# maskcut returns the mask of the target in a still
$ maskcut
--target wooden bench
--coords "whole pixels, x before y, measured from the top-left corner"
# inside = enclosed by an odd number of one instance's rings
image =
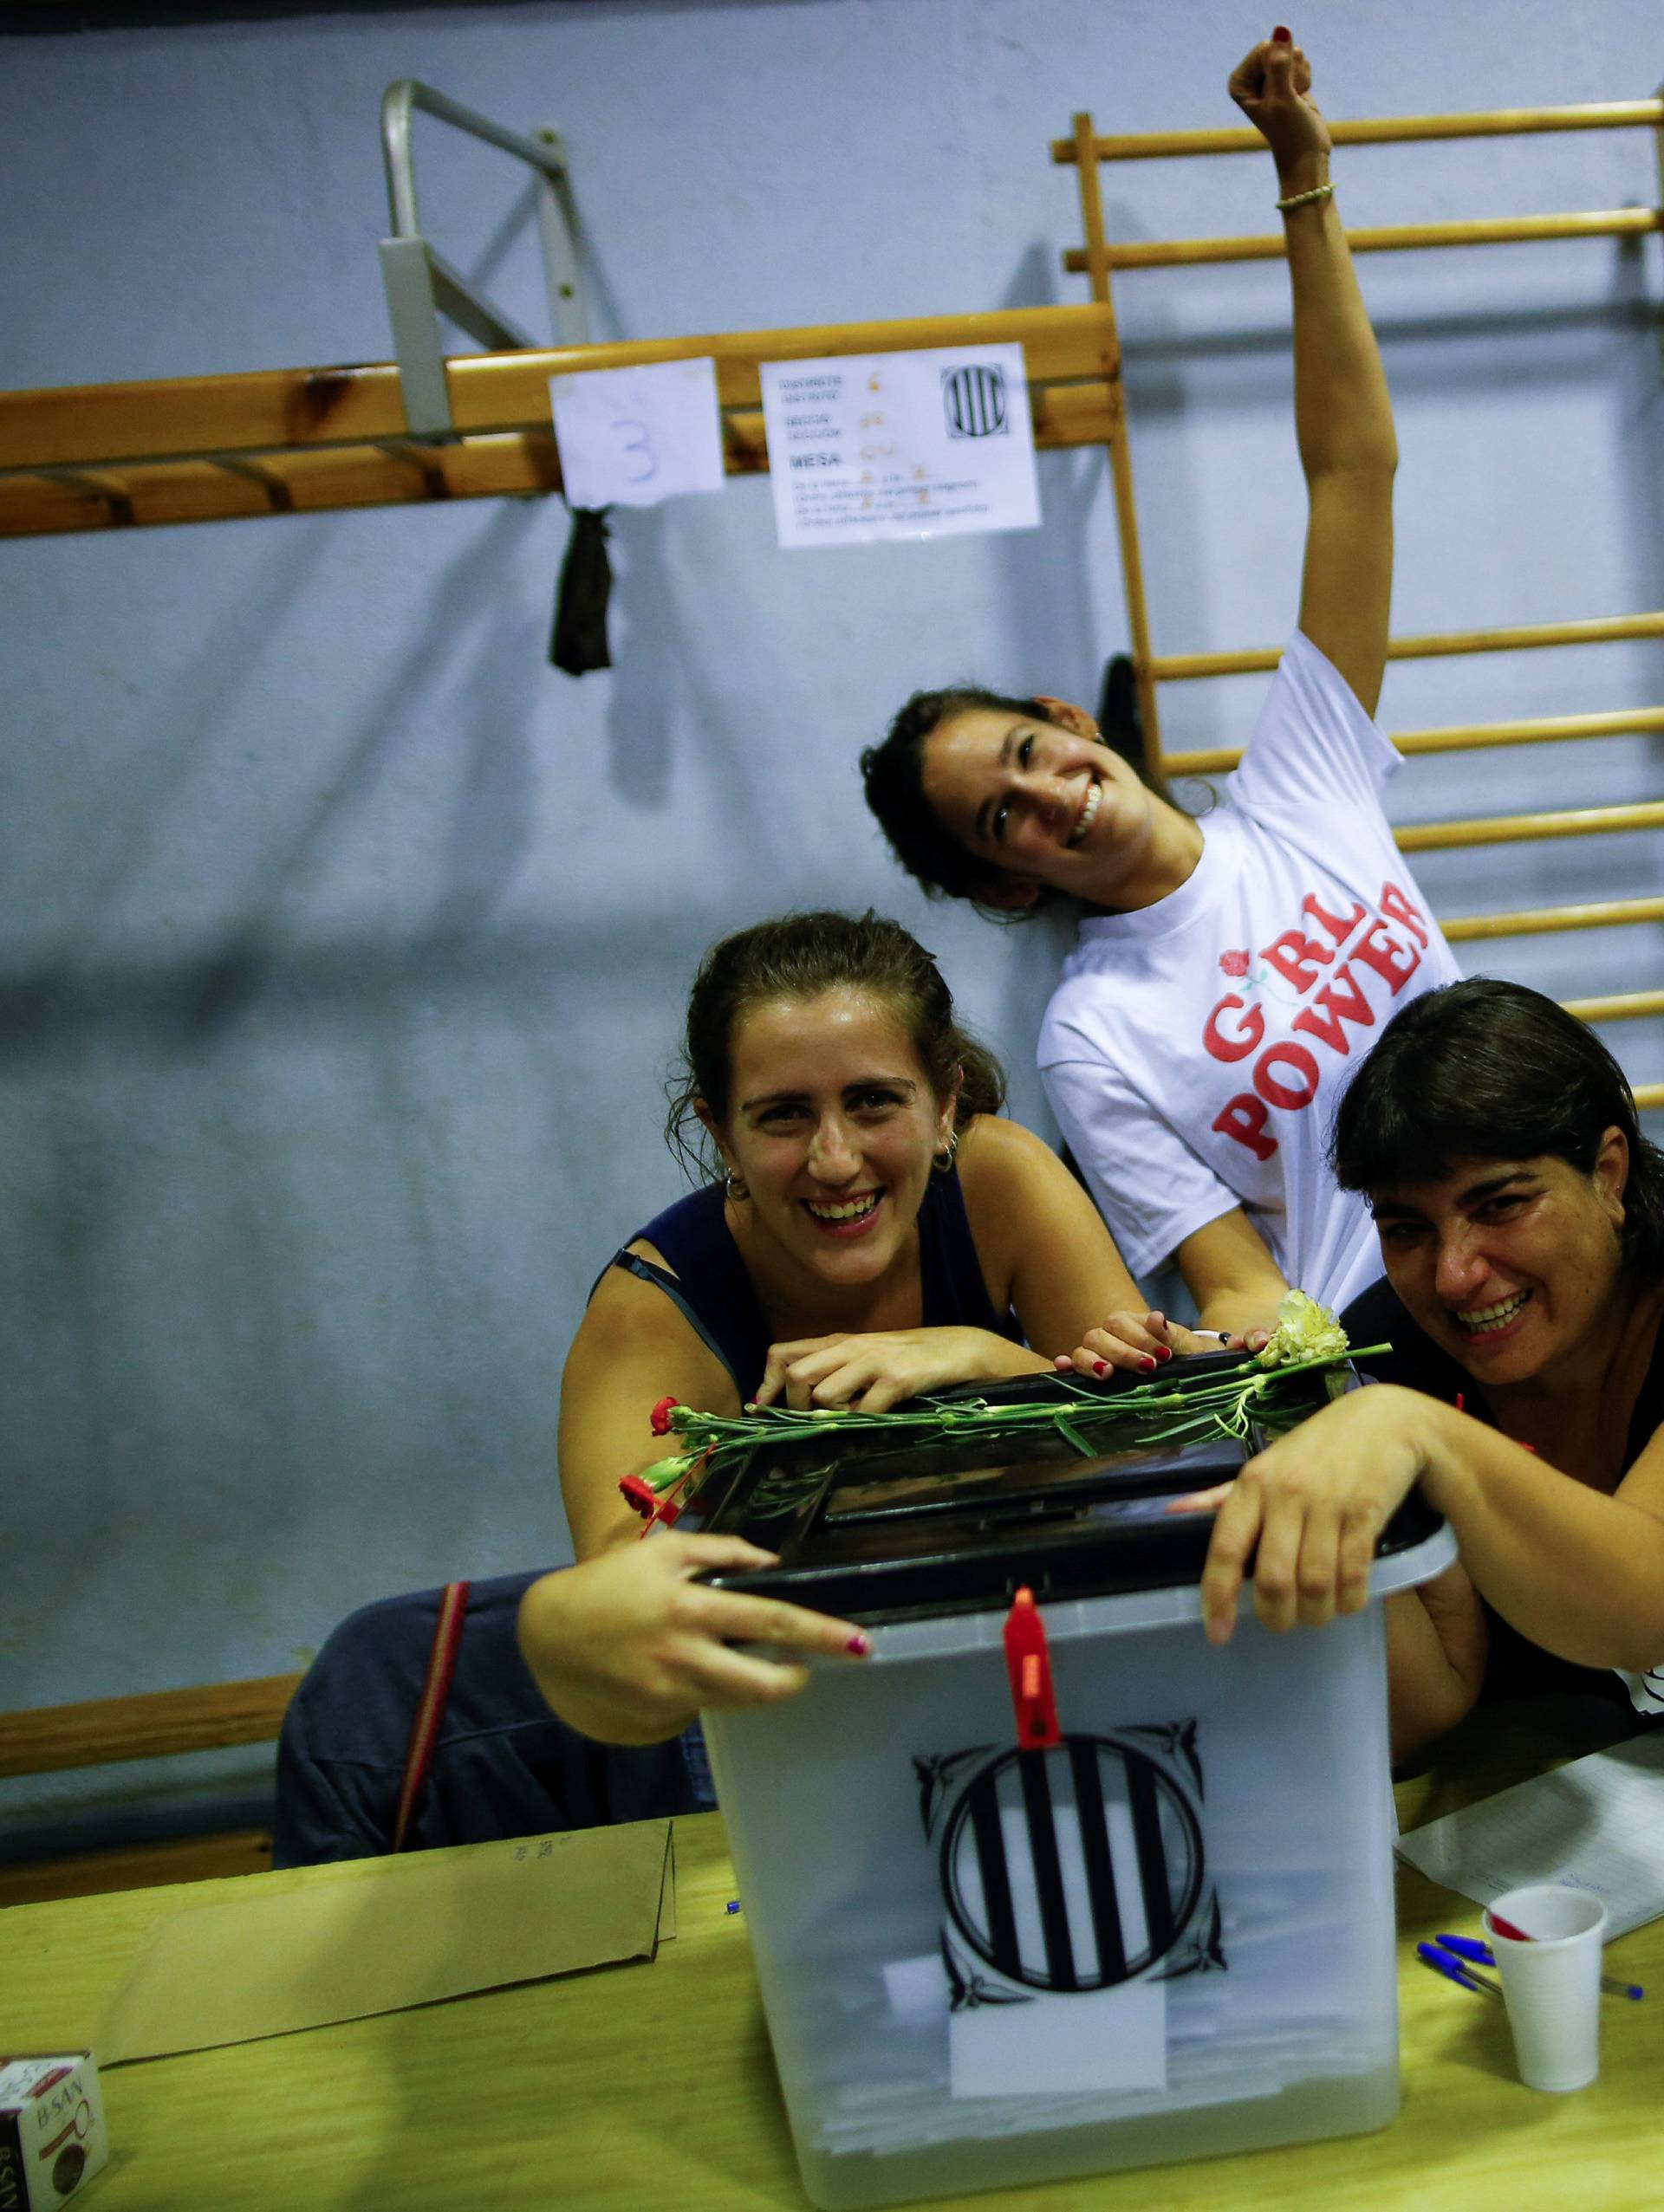
[[[81,1703],[0,1715],[0,1780],[274,1741],[301,1675],[288,1675]],[[178,1839],[0,1867],[0,1905],[258,1871],[270,1865],[270,1832],[254,1829]]]

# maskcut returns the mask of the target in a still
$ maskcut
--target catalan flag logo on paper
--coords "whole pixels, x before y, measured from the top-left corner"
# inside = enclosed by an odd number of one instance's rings
[[[990,365],[975,365],[943,369],[942,386],[947,433],[952,438],[977,438],[1009,433],[1005,379],[1001,368]]]

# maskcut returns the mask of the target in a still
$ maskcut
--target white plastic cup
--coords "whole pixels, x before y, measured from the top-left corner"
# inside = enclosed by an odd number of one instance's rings
[[[1599,2071],[1599,2001],[1606,1910],[1589,1893],[1554,1883],[1517,1889],[1498,1898],[1482,1915],[1485,1936],[1496,1957],[1522,2082],[1538,2091],[1567,2093],[1595,2081]],[[1512,1940],[1496,1927],[1497,1916],[1531,1940]]]

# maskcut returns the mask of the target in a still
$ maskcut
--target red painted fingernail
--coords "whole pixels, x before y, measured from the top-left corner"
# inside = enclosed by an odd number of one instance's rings
[[[1096,1375],[1101,1378],[1108,1375],[1110,1371],[1109,1363],[1102,1359],[1099,1359],[1094,1362],[1094,1371]]]
[[[1284,44],[1291,44],[1291,34],[1288,28],[1280,25],[1274,28],[1272,35],[1274,42]]]
[[[1171,1346],[1159,1346],[1154,1357],[1159,1360],[1164,1362],[1171,1359],[1173,1355]]]
[[[1141,1358],[1139,1364],[1141,1370],[1147,1372],[1154,1371],[1157,1363],[1154,1358],[1149,1355],[1146,1355]]]
[[[848,1638],[845,1649],[851,1656],[861,1657],[868,1656],[871,1650],[871,1639],[865,1632],[857,1631]]]

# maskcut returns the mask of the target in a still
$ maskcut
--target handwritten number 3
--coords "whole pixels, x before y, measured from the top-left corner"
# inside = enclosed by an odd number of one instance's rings
[[[625,438],[622,450],[625,454],[640,454],[646,464],[626,479],[634,485],[650,482],[659,473],[659,463],[652,450],[649,425],[635,418],[621,418],[611,425],[614,436],[631,431],[640,433],[634,438]]]

